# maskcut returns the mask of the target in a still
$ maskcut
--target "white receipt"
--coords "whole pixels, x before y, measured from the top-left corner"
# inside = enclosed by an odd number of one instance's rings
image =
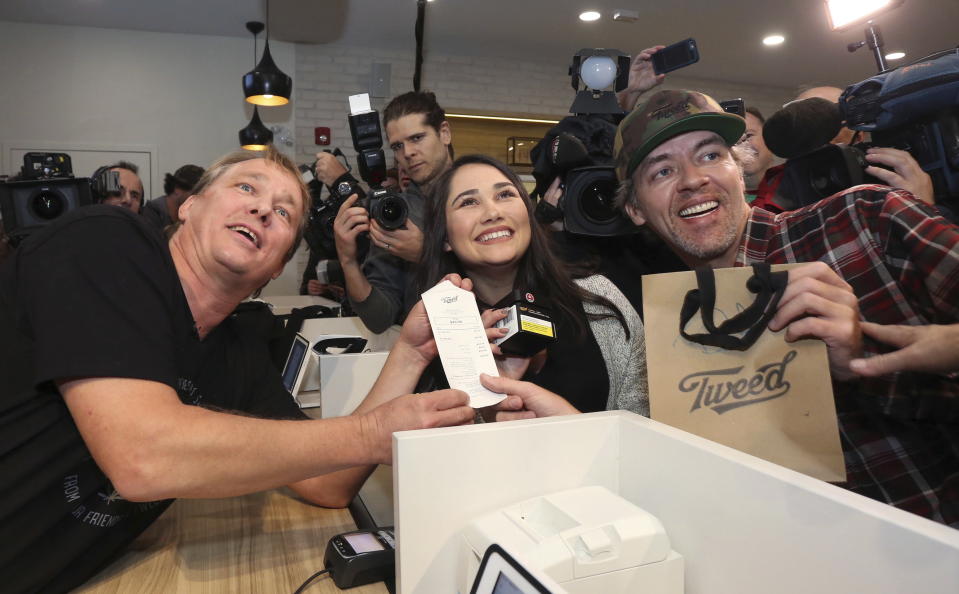
[[[492,392],[481,385],[479,377],[482,372],[493,376],[499,376],[473,293],[456,287],[449,281],[443,281],[422,295],[439,353],[450,387],[466,392],[470,398],[470,407],[477,408],[493,405],[503,400],[505,395]]]

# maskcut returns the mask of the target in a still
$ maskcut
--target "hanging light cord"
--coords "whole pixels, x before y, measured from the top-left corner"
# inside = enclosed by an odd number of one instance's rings
[[[415,38],[416,42],[415,59],[415,68],[413,82],[413,87],[414,91],[419,92],[421,87],[421,82],[423,55],[423,36],[425,17],[425,10],[426,0],[417,0],[417,17],[415,25]]]

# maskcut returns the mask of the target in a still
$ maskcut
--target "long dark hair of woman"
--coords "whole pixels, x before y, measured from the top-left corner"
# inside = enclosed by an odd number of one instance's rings
[[[424,243],[417,269],[416,286],[419,293],[426,291],[451,272],[466,276],[455,253],[443,249],[447,228],[446,209],[452,178],[461,167],[472,164],[487,165],[499,171],[516,187],[526,207],[531,231],[530,245],[520,261],[514,287],[533,291],[539,302],[551,309],[553,315],[571,322],[579,339],[585,338],[587,329],[582,304],[588,302],[600,306],[606,313],[588,315],[588,319],[614,317],[620,322],[628,339],[629,333],[624,317],[617,307],[605,297],[586,291],[573,282],[569,268],[555,256],[555,248],[549,234],[534,217],[533,204],[523,184],[514,172],[498,160],[482,155],[467,155],[461,157],[433,183],[427,205],[424,229]]]

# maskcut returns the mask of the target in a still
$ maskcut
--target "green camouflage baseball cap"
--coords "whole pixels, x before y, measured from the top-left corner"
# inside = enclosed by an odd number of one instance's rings
[[[715,100],[702,93],[685,90],[664,90],[656,93],[626,116],[618,126],[614,147],[617,177],[621,181],[629,177],[648,154],[661,143],[673,137],[686,132],[704,130],[716,132],[731,146],[740,140],[745,130],[745,119],[739,116],[725,112]]]

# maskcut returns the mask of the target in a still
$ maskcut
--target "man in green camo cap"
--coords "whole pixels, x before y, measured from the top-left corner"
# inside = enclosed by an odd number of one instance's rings
[[[730,147],[740,140],[745,128],[743,117],[725,112],[715,100],[703,94],[691,91],[667,90],[657,92],[624,119],[617,130],[614,152],[617,175],[622,183],[618,202],[637,225],[648,225],[688,266],[732,267],[748,214],[741,171]]]

